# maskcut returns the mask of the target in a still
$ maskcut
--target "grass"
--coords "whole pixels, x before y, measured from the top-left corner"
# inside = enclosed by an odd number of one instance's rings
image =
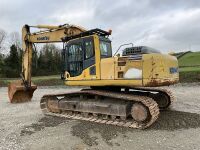
[[[200,70],[198,71],[183,71],[179,73],[179,78],[180,82],[200,82]]]
[[[200,52],[189,52],[178,59],[179,65],[179,72],[180,82],[200,82]]]
[[[187,53],[187,54],[183,56],[178,59],[179,63],[180,68],[182,66],[198,66],[199,65],[200,67],[200,52],[189,52],[191,53]]]
[[[61,80],[59,75],[53,75],[49,76],[42,76],[32,77],[32,82],[37,85],[40,86],[51,86],[60,85],[64,85],[63,81]],[[4,87],[9,85],[8,84],[16,80],[20,80],[20,78],[0,78],[0,87]]]
[[[194,71],[200,72],[200,66],[196,66],[194,67],[185,67],[179,68],[179,71],[182,72],[196,72]]]

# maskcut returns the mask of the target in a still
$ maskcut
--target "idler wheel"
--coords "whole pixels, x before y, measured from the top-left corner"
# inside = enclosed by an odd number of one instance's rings
[[[170,104],[170,100],[168,96],[166,94],[162,93],[159,93],[155,95],[155,100],[157,103],[160,109],[164,109],[168,107]]]
[[[146,108],[143,104],[137,103],[133,104],[133,105],[131,109],[131,114],[134,120],[138,122],[142,122],[146,120],[148,117],[148,111],[147,106]]]

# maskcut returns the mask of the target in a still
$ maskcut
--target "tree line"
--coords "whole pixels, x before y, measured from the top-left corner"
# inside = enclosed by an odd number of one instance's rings
[[[22,63],[23,51],[21,47],[21,45],[19,33],[15,32],[9,35],[4,31],[0,29],[0,77],[5,77],[11,78],[20,77],[20,74],[22,70]],[[36,49],[34,45],[33,50],[32,55],[33,53],[32,62],[32,74],[33,76],[52,75],[59,74],[61,70],[62,65],[61,58],[61,51],[58,47],[53,44],[44,44],[40,49]]]
[[[33,76],[52,75],[59,74],[61,70],[61,53],[59,49],[53,44],[46,44],[44,45],[43,45],[40,51],[38,51],[35,49],[33,50],[32,65],[32,74]],[[13,78],[16,77],[20,77],[20,75],[22,68],[22,64],[23,50],[15,45],[14,44],[10,46],[10,51],[8,55],[6,55],[0,54],[0,76],[3,77]]]

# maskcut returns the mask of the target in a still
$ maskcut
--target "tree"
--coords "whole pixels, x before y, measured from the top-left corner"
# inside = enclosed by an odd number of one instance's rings
[[[5,64],[3,70],[4,72],[6,77],[19,77],[19,76],[21,69],[20,63],[21,59],[20,61],[19,56],[17,48],[15,45],[12,45],[10,48],[10,53],[7,57],[6,59],[5,57]]]
[[[3,70],[4,62],[4,55],[0,53],[0,76],[1,78],[4,74]]]
[[[56,74],[60,73],[60,67],[61,69],[60,65],[61,63],[60,50],[53,44],[45,44],[41,49],[38,59],[38,69],[42,76],[43,75],[49,75]]]
[[[4,47],[4,44],[6,37],[7,34],[6,33],[3,29],[0,29],[0,52],[3,51]]]
[[[33,46],[32,57],[32,74],[33,76],[37,75],[38,69],[38,52],[35,46]],[[22,58],[22,57],[21,56],[21,58]]]
[[[59,74],[61,70],[61,53],[59,49],[53,44],[44,44],[39,53],[33,45],[32,65],[32,74],[33,76],[48,75],[52,75]],[[16,43],[13,43],[10,47],[10,52],[7,56],[3,55],[0,54],[0,76],[7,77],[19,77],[19,76],[21,72],[22,63],[23,51],[22,49],[18,47]]]

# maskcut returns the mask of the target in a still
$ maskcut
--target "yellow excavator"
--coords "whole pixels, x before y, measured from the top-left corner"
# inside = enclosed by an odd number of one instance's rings
[[[31,82],[32,51],[34,43],[42,43],[63,42],[63,48],[62,52],[63,68],[61,76],[66,86],[80,86],[89,87],[79,91],[73,92],[68,92],[60,94],[49,94],[42,97],[40,102],[40,106],[44,114],[56,116],[89,121],[104,124],[109,124],[119,126],[144,129],[148,127],[156,121],[159,115],[160,110],[168,108],[172,102],[174,98],[172,94],[169,90],[158,87],[165,86],[177,83],[179,79],[178,66],[177,59],[173,56],[162,54],[158,51],[152,48],[145,46],[131,46],[124,49],[121,55],[116,52],[113,56],[110,37],[112,30],[106,31],[99,29],[86,30],[80,26],[65,24],[58,26],[39,25],[35,26],[25,25],[22,29],[22,44],[24,52],[22,67],[21,80],[11,83],[8,88],[8,94],[11,103],[17,103],[31,100],[33,93],[38,87]],[[36,28],[39,30],[35,32],[29,31],[32,28]]]

